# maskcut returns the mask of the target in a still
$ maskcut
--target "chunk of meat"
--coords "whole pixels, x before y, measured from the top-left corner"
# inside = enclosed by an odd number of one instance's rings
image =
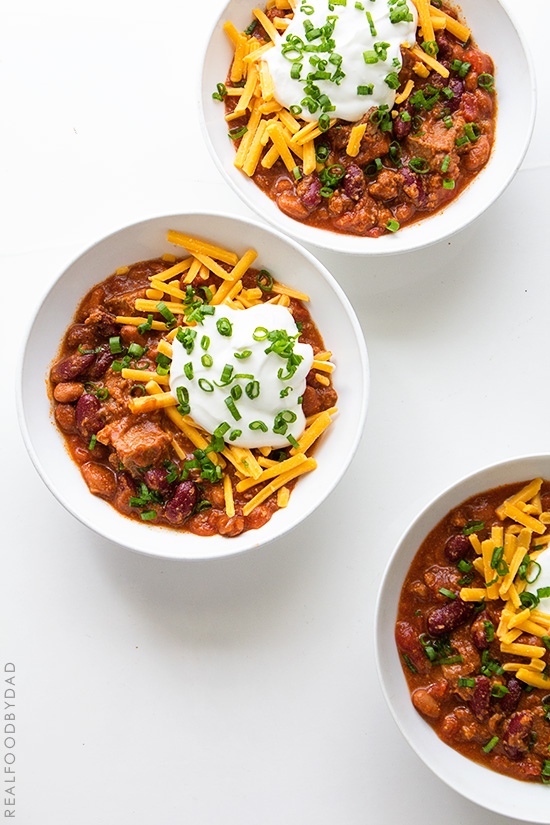
[[[449,156],[449,162],[447,174],[451,175],[458,162],[458,156],[455,143],[458,136],[462,134],[464,122],[461,117],[455,117],[451,129],[447,127],[443,121],[432,118],[426,121],[425,127],[418,133],[409,135],[406,140],[407,153],[410,157],[423,158],[429,165],[430,171],[439,171],[445,158]]]
[[[97,439],[104,444],[110,444],[116,452],[117,459],[131,474],[136,475],[139,471],[152,466],[157,466],[164,460],[168,458],[168,446],[170,442],[170,436],[152,419],[146,416],[134,416],[122,418],[103,428],[97,435]]]
[[[394,199],[399,194],[403,180],[402,175],[392,170],[385,169],[380,172],[377,178],[368,188],[369,194],[374,197],[383,201],[388,201]]]

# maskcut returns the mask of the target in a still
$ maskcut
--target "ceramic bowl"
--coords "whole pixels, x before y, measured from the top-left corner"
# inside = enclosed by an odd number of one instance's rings
[[[520,781],[497,773],[466,758],[440,740],[434,731],[413,707],[397,649],[394,634],[398,602],[404,579],[414,556],[427,535],[447,513],[471,496],[504,484],[527,481],[536,477],[550,478],[550,454],[519,457],[486,467],[464,478],[430,502],[408,527],[394,550],[383,576],[376,607],[376,655],[378,672],[384,696],[395,721],[405,739],[424,763],[446,784],[465,797],[483,807],[502,815],[539,823],[548,823],[548,801],[546,785]]]
[[[328,271],[307,251],[275,230],[256,223],[221,214],[207,213],[155,217],[119,230],[91,246],[63,271],[46,294],[33,319],[25,342],[18,388],[18,404],[21,427],[31,459],[46,485],[67,510],[96,533],[138,552],[174,559],[200,559],[225,556],[245,551],[281,537],[313,513],[338,483],[354,455],[364,426],[369,389],[369,373],[367,353],[362,331],[348,299]],[[53,422],[52,404],[46,387],[51,364],[80,301],[92,286],[103,280],[120,266],[156,257],[168,252],[181,253],[181,248],[171,246],[166,239],[169,228],[206,239],[242,254],[252,246],[259,254],[254,266],[267,269],[278,279],[310,296],[309,310],[326,343],[334,351],[334,384],[339,395],[338,412],[316,451],[317,469],[298,481],[287,508],[278,510],[266,525],[231,538],[218,536],[204,537],[135,521],[121,515],[107,503],[89,492],[77,466],[68,455],[63,438]]]
[[[471,184],[442,211],[396,232],[376,238],[366,238],[310,227],[285,215],[247,176],[234,166],[235,148],[227,133],[223,104],[211,98],[218,83],[225,80],[233,55],[233,48],[223,28],[225,21],[231,21],[241,32],[251,23],[254,4],[249,0],[230,0],[221,12],[212,30],[205,53],[200,86],[200,107],[202,127],[207,145],[220,172],[232,188],[255,213],[286,234],[307,245],[355,255],[381,255],[404,252],[433,244],[461,230],[481,215],[503,192],[510,183],[521,164],[530,141],[535,119],[535,79],[530,57],[516,23],[499,0],[461,0],[460,9],[474,34],[477,46],[492,56],[496,67],[496,84],[498,91],[498,115],[496,137],[490,160]]]

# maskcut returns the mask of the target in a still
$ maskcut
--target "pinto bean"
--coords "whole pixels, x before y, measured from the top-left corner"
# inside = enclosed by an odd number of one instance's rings
[[[237,515],[230,517],[225,514],[221,514],[221,515],[217,522],[217,528],[220,534],[229,537],[233,537],[242,533],[245,525],[245,521],[243,515]]]
[[[416,709],[421,713],[432,718],[438,718],[441,712],[441,705],[430,695],[426,689],[422,688],[419,688],[412,693],[412,701]]]
[[[115,495],[117,488],[116,478],[114,474],[108,467],[92,462],[87,462],[81,466],[81,473],[91,493],[104,498],[111,498]]]
[[[447,560],[451,563],[456,563],[461,560],[465,559],[468,554],[472,551],[472,546],[468,537],[462,534],[456,534],[448,539],[444,548],[444,554]]]
[[[177,487],[174,494],[167,504],[165,510],[166,517],[172,524],[181,524],[184,520],[190,516],[195,506],[197,498],[197,492],[195,482],[187,480],[180,483]]]
[[[427,618],[427,628],[429,633],[434,636],[440,636],[450,632],[462,625],[471,617],[475,609],[474,604],[465,602],[459,596],[440,607],[433,609]]]
[[[84,390],[83,385],[77,382],[63,382],[56,385],[53,394],[56,401],[60,403],[72,403],[78,400],[79,397],[83,394]]]
[[[75,411],[76,427],[84,439],[88,440],[104,426],[104,423],[100,413],[101,409],[101,404],[97,396],[90,393],[84,393],[77,402]]]
[[[464,155],[462,159],[462,164],[467,170],[471,172],[479,170],[487,161],[490,155],[491,150],[491,146],[488,139],[485,135],[481,135],[467,154]]]
[[[448,683],[445,679],[440,681],[433,683],[426,688],[419,688],[414,691],[411,698],[416,709],[421,713],[432,718],[436,718],[440,716],[441,712],[441,706],[447,692]]]
[[[62,431],[69,434],[78,432],[75,419],[75,408],[70,404],[58,404],[55,408],[54,416],[58,425]]]
[[[297,196],[292,194],[289,192],[284,192],[277,197],[277,205],[284,213],[295,219],[300,220],[306,218],[310,212]]]
[[[95,359],[95,353],[85,353],[76,352],[71,355],[54,364],[51,370],[50,376],[53,383],[57,384],[62,382],[71,381],[84,373],[91,365]]]

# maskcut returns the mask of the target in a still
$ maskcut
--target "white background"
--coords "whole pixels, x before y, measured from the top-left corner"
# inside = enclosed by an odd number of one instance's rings
[[[95,536],[65,512],[44,486],[28,459],[18,428],[13,392],[24,328],[43,294],[66,263],[97,239],[134,220],[191,209],[216,209],[254,218],[222,180],[201,140],[197,101],[201,52],[222,1],[61,0],[4,5],[0,35],[3,123],[1,130],[2,393],[1,422],[2,539],[0,580],[1,662],[16,666],[16,820],[23,825],[357,825],[406,821],[408,825],[513,822],[480,809],[448,789],[424,767],[397,731],[382,698],[373,660],[373,612],[379,580],[393,547],[412,517],[439,491],[484,464],[521,454],[550,451],[550,364],[548,255],[550,166],[548,161],[547,0],[515,0],[539,77],[539,111],[534,137],[521,171],[499,201],[472,226],[450,240],[411,255],[365,260],[317,252],[353,301],[366,338],[372,368],[372,393],[364,439],[352,466],[323,509],[283,540],[236,558],[202,563],[170,563],[140,556]]]

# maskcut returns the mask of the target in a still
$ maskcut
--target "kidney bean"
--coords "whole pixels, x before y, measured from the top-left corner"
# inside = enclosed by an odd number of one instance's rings
[[[462,98],[464,91],[464,82],[458,78],[452,78],[449,82],[448,86],[453,93],[453,97],[446,101],[446,106],[452,114],[457,111],[461,104]]]
[[[174,483],[167,483],[168,471],[163,468],[153,468],[148,470],[144,474],[144,482],[149,489],[157,491],[163,494],[169,493],[174,486]]]
[[[429,633],[434,636],[440,636],[452,631],[466,622],[472,615],[475,609],[474,604],[465,602],[459,596],[440,607],[435,607],[427,617],[427,628]]]
[[[114,360],[115,356],[111,353],[108,345],[106,345],[96,354],[94,362],[88,370],[87,376],[93,380],[103,377],[111,365]]]
[[[77,382],[63,382],[56,385],[53,393],[54,399],[60,403],[72,403],[78,400],[78,398],[83,394],[84,389],[82,384]]]
[[[516,709],[522,694],[521,682],[514,677],[510,677],[506,684],[509,692],[502,697],[499,704],[500,709],[504,714],[509,715],[515,711]]]
[[[410,133],[412,125],[412,118],[408,120],[403,120],[402,113],[399,113],[393,122],[393,129],[396,140],[402,140],[407,137]]]
[[[511,716],[505,729],[501,740],[506,752],[510,758],[516,760],[527,750],[527,741],[530,735],[533,724],[533,715],[528,711],[518,711]]]
[[[480,721],[484,721],[490,714],[491,686],[491,682],[488,677],[481,675],[476,678],[472,696],[469,703],[471,709],[475,717]]]
[[[77,428],[75,418],[75,408],[70,404],[58,404],[55,408],[54,416],[58,425],[63,432],[71,434],[77,432]]]
[[[352,163],[347,168],[343,182],[343,188],[346,195],[352,200],[357,201],[365,194],[366,188],[366,183],[364,173],[357,165]]]
[[[94,395],[90,393],[84,393],[77,402],[75,411],[76,427],[84,439],[88,440],[101,429],[103,428],[104,423],[100,413],[101,409],[101,404],[98,398]]]
[[[196,503],[197,497],[196,485],[193,481],[187,480],[180,483],[177,487],[174,494],[167,504],[165,510],[166,517],[172,524],[180,524],[191,515]]]
[[[451,41],[448,35],[444,30],[439,30],[441,31],[436,32],[436,41],[438,48],[438,53],[437,57],[439,61],[448,57],[451,56],[453,48]]]
[[[456,563],[461,560],[465,559],[468,554],[472,551],[472,546],[468,537],[462,534],[456,534],[448,539],[444,548],[444,554],[447,560],[451,563]]]
[[[472,640],[475,646],[479,650],[484,650],[488,648],[490,643],[487,638],[487,631],[484,623],[488,620],[487,614],[483,613],[474,620],[471,630]]]
[[[320,192],[322,187],[318,175],[310,175],[303,179],[297,186],[297,192],[303,205],[309,210],[313,210],[315,208],[321,203],[322,199]]]
[[[79,352],[76,352],[57,363],[52,367],[50,375],[52,382],[56,384],[67,381],[71,381],[84,373],[91,365],[95,359],[95,353],[84,354]]]

